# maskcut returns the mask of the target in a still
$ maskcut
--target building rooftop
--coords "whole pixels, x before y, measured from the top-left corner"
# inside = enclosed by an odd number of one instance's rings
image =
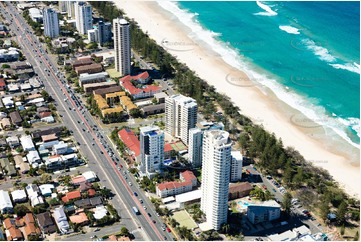
[[[231,151],[231,154],[232,158],[236,159],[237,160],[243,160],[243,156],[240,151]]]
[[[188,192],[181,194],[175,196],[176,201],[182,203],[183,203],[195,200],[200,199],[202,195],[202,191],[199,189],[200,190],[196,190],[189,192]]]
[[[119,138],[122,140],[127,147],[127,148],[133,152],[135,157],[139,156],[140,154],[140,142],[132,130],[125,128],[121,130],[118,133]]]
[[[253,190],[253,186],[249,183],[247,182],[244,182],[240,183],[230,183],[229,188],[229,193],[233,193],[247,191]]]
[[[101,88],[93,91],[94,96],[95,94],[102,95],[102,96],[108,93],[120,92],[123,89],[119,86],[113,86],[111,87]]]
[[[66,203],[73,199],[81,198],[81,194],[80,191],[79,191],[75,190],[77,191],[68,192],[65,196],[62,197],[62,200],[65,204]]]
[[[143,72],[139,74],[134,76],[129,75],[123,76],[125,77],[120,78],[120,81],[127,81],[136,80],[143,79],[147,79],[149,78],[149,74],[146,70],[145,72]]]

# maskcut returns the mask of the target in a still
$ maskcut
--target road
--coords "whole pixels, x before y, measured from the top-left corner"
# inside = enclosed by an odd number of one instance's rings
[[[135,231],[135,240],[173,240],[171,235],[161,230],[160,225],[164,222],[157,217],[152,205],[139,188],[135,184],[134,176],[126,175],[119,171],[113,160],[116,159],[125,166],[125,163],[112,149],[104,138],[98,133],[96,123],[91,115],[75,96],[73,91],[67,85],[64,75],[60,73],[53,61],[51,60],[41,44],[21,15],[10,2],[1,2],[1,11],[4,17],[10,21],[10,28],[12,32],[16,34],[17,39],[28,62],[32,64],[36,73],[44,80],[44,85],[49,94],[57,101],[59,114],[62,116],[64,124],[72,131],[75,139],[81,143],[80,147],[83,153],[88,155],[86,158],[89,162],[89,168],[96,172],[102,183],[107,187],[111,188],[116,195],[112,201],[113,204],[122,218],[122,221],[127,221],[127,228],[131,231]],[[137,206],[142,215],[136,216],[130,211],[132,206]],[[139,202],[140,197],[144,201],[144,205]],[[134,185],[132,186],[127,182],[131,181]],[[134,196],[134,192],[137,192],[138,197]],[[146,213],[151,213],[151,219]],[[114,154],[112,159],[110,154]],[[145,206],[147,210],[142,207]]]

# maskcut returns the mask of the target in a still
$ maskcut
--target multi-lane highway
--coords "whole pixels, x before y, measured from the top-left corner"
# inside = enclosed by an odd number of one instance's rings
[[[166,232],[162,231],[161,226],[163,222],[156,214],[153,207],[150,202],[139,188],[130,173],[123,168],[118,167],[121,163],[124,168],[125,163],[111,147],[108,143],[108,138],[102,136],[96,123],[93,118],[74,92],[67,84],[64,75],[60,72],[28,25],[15,7],[9,2],[0,3],[2,15],[6,18],[9,23],[9,27],[16,38],[27,61],[33,65],[35,71],[43,81],[46,91],[54,98],[58,105],[57,108],[63,120],[64,125],[73,132],[73,136],[80,144],[80,148],[86,156],[90,169],[96,172],[103,185],[112,189],[116,196],[111,201],[129,230],[134,232],[136,240],[172,240],[173,236]],[[135,205],[140,211],[141,215],[135,215],[131,209]],[[89,240],[89,238],[84,238],[84,240]],[[137,196],[133,193],[136,192]]]

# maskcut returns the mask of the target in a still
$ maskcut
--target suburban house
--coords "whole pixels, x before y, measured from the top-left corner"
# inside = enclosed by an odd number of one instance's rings
[[[43,233],[48,234],[56,232],[56,226],[54,223],[50,213],[48,212],[43,212],[45,213],[41,213],[37,215],[36,216],[37,222],[39,226],[43,232]]]
[[[63,206],[58,206],[60,207],[55,208],[53,214],[53,216],[58,227],[58,228],[62,234],[66,234],[69,233],[70,227],[70,226],[67,219],[66,214],[65,214]]]
[[[10,197],[8,192],[3,190],[0,190],[0,212],[3,214],[8,213],[12,213],[13,211],[13,205]]]

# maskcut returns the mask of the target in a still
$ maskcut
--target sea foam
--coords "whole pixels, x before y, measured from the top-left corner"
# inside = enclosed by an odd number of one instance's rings
[[[337,117],[332,117],[332,115],[328,115],[324,107],[312,103],[317,103],[317,100],[310,100],[300,95],[278,83],[276,79],[271,78],[257,72],[254,67],[242,59],[240,53],[234,48],[227,46],[227,44],[217,39],[215,33],[204,28],[194,19],[196,15],[185,10],[180,9],[177,3],[165,1],[158,1],[159,5],[166,10],[172,12],[172,14],[178,18],[180,22],[184,24],[194,32],[188,35],[193,39],[202,41],[212,50],[219,54],[226,63],[245,72],[250,79],[257,82],[273,91],[278,98],[303,114],[314,122],[321,126],[330,128],[343,139],[355,147],[359,148],[359,144],[352,141],[347,135],[346,130],[351,127],[352,128],[355,124],[351,124],[343,119],[341,120]],[[323,58],[332,60],[334,57],[328,53],[327,49],[318,46],[312,41],[308,39],[308,44],[313,47],[318,55],[323,55]]]
[[[352,63],[348,63],[344,64],[329,64],[333,67],[337,69],[342,69],[350,71],[355,73],[360,74],[360,66],[356,63],[350,64]]]
[[[333,62],[337,59],[332,55],[330,54],[328,49],[324,47],[318,45],[312,40],[308,39],[304,39],[302,42],[304,43],[307,49],[312,50],[315,55],[319,57],[319,59],[320,59],[327,62]]]
[[[267,12],[263,12],[255,13],[254,15],[272,16],[276,16],[278,13],[272,10],[268,5],[264,4],[260,1],[258,1],[256,2],[259,7],[266,11]]]
[[[279,26],[280,29],[290,34],[300,34],[299,29],[295,28],[296,27],[281,25],[283,26]]]
[[[327,62],[331,66],[336,69],[341,69],[360,74],[360,65],[354,62],[355,63],[346,63],[331,54],[327,48],[317,45],[313,40],[307,39],[302,40],[302,41],[305,45],[307,49],[311,50],[319,59]],[[337,63],[334,62],[339,62]]]

